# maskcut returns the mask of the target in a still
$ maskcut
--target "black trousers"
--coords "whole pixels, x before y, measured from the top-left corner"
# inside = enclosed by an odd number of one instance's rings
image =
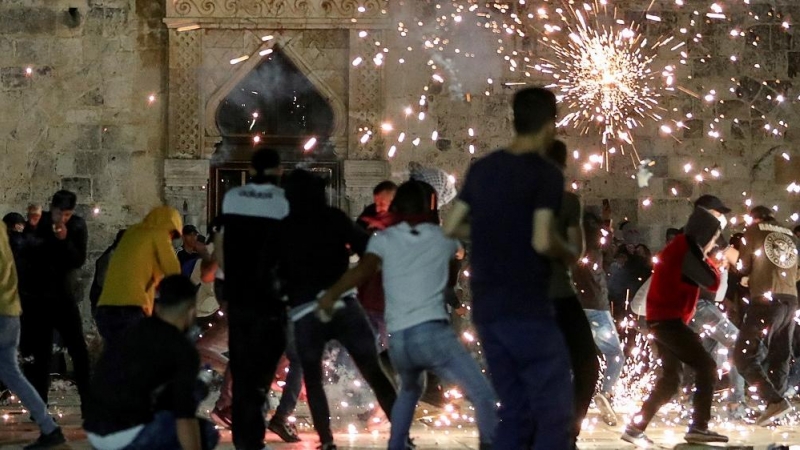
[[[264,446],[264,438],[266,430],[262,408],[266,400],[266,396],[277,369],[278,363],[286,347],[285,317],[255,310],[251,308],[231,303],[228,307],[229,333],[229,367],[232,378],[232,430],[234,447],[241,450],[261,450]]]
[[[309,406],[315,428],[322,444],[333,443],[333,436],[330,426],[330,411],[323,385],[323,375],[322,358],[326,344],[332,340],[336,340],[346,349],[369,386],[373,391],[383,411],[389,418],[396,398],[395,388],[382,369],[379,359],[374,333],[362,308],[355,298],[347,298],[345,308],[336,311],[331,321],[327,323],[322,322],[312,313],[295,322],[295,334],[297,348],[302,364]]]
[[[739,371],[749,385],[757,387],[761,396],[771,404],[781,400],[786,389],[792,350],[792,336],[795,328],[794,315],[797,308],[797,297],[774,294],[772,301],[763,298],[753,299],[747,307],[735,346],[734,361]],[[766,336],[763,330],[767,330]]]
[[[656,380],[654,388],[650,395],[644,402],[640,413],[642,420],[635,424],[639,429],[644,430],[661,407],[670,401],[679,388],[681,382],[682,362],[695,372],[695,392],[693,398],[693,409],[692,426],[702,429],[707,429],[710,418],[714,384],[716,364],[704,347],[698,334],[693,331],[680,319],[672,320],[647,322],[662,363],[662,369]]]
[[[50,372],[53,348],[53,331],[58,331],[73,363],[75,381],[83,408],[87,401],[90,372],[89,356],[82,325],[82,319],[77,302],[65,299],[48,299],[32,297],[26,300],[26,309],[21,318],[22,333],[24,340],[23,357],[29,357],[33,360],[24,366],[23,371],[27,379],[35,388],[44,402],[48,404],[48,396],[50,385]]]
[[[597,348],[595,344],[590,325],[582,306],[576,296],[554,299],[557,323],[564,336],[568,350],[572,369],[574,390],[574,426],[571,434],[577,439],[594,394],[600,370]]]

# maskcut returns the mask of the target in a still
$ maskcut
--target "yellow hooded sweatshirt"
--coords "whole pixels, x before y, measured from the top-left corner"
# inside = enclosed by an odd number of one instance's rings
[[[167,276],[181,273],[180,265],[172,244],[172,233],[179,235],[182,229],[182,220],[178,211],[168,206],[161,206],[152,210],[142,222],[127,229],[111,258],[104,283],[98,306],[140,306],[148,317],[152,314],[156,288],[162,279]]]
[[[21,313],[21,305],[18,290],[18,284],[16,268],[13,255],[10,247],[8,235],[6,227],[4,223],[0,223],[0,316],[5,316],[18,317]]]

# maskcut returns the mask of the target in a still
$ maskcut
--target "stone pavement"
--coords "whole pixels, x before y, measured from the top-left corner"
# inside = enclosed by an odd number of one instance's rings
[[[716,423],[716,429],[731,437],[731,443],[726,446],[694,446],[684,443],[682,438],[687,420],[682,409],[667,407],[664,414],[648,430],[648,435],[662,448],[686,450],[708,448],[766,450],[770,444],[797,445],[796,449],[800,450],[800,427],[796,415],[784,421],[781,426],[764,428],[741,422]],[[412,435],[419,449],[453,450],[474,449],[478,448],[477,431],[473,425],[438,426],[434,423],[426,425],[420,421],[413,426]],[[36,427],[27,420],[27,415],[17,406],[0,407],[0,450],[19,450],[25,444],[35,439],[38,433]],[[610,427],[600,422],[595,410],[590,413],[579,444],[581,450],[595,449],[599,450],[634,449],[632,445],[622,442],[619,438],[626,415],[622,414],[619,427]],[[58,420],[71,442],[63,449],[82,450],[91,449],[80,426],[75,393],[54,392],[52,411],[59,415]],[[336,438],[338,446],[343,449],[372,449],[385,448],[388,437],[388,424],[384,423],[371,430],[351,426],[353,433],[339,433]],[[297,418],[303,442],[296,444],[284,444],[274,435],[268,434],[268,444],[278,450],[297,450],[314,449],[318,444],[309,419],[306,405],[302,402],[297,411]],[[223,430],[220,450],[232,450],[230,432]]]

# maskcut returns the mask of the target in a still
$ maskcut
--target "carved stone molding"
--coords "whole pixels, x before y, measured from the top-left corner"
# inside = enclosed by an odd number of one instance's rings
[[[210,170],[209,165],[209,160],[203,159],[165,159],[164,164],[164,195],[166,203],[175,208],[181,213],[184,223],[201,227],[205,222],[208,193],[207,187]]]
[[[169,111],[168,115],[169,127],[169,145],[168,152],[170,156],[187,157],[198,157],[201,153],[202,138],[200,128],[201,111],[198,87],[198,71],[202,58],[202,33],[180,33],[172,31],[169,37]]]
[[[345,19],[374,18],[387,14],[387,0],[382,0],[166,0],[166,18],[242,18],[246,19],[263,18],[325,18]]]
[[[360,58],[364,61],[356,66],[350,65],[349,84],[349,96],[350,144],[348,150],[348,158],[355,159],[374,159],[379,155],[383,145],[379,130],[384,113],[384,76],[383,65],[374,64],[373,60],[377,54],[382,52],[382,46],[376,46],[374,42],[381,42],[383,33],[379,31],[373,31],[368,39],[360,38],[357,30],[350,30],[350,61]],[[361,144],[361,138],[367,130],[372,132],[372,137],[365,143]]]
[[[301,71],[315,88],[327,101],[334,113],[334,124],[331,137],[334,142],[342,142],[346,139],[347,107],[342,99],[347,94],[343,89],[331,87],[327,82],[341,77],[342,73],[326,77],[321,74],[332,72],[331,62],[326,60],[323,51],[330,53],[330,49],[317,49],[306,35],[323,33],[317,30],[302,33],[277,36],[272,40],[250,51],[249,59],[244,62],[232,67],[226,81],[211,93],[205,105],[204,122],[205,135],[213,140],[218,140],[219,132],[216,122],[217,111],[220,104],[239,82],[243,79],[262,62],[261,52],[276,47]],[[301,40],[305,40],[304,45],[298,44]],[[313,61],[306,60],[315,57]]]

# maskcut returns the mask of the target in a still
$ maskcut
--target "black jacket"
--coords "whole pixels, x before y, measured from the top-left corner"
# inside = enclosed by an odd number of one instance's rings
[[[36,282],[31,282],[31,294],[37,297],[53,300],[64,300],[79,301],[80,290],[78,281],[79,269],[85,264],[87,257],[88,231],[85,220],[78,215],[73,216],[67,224],[67,236],[63,241],[56,238],[50,213],[45,211],[35,231],[31,236],[30,246],[26,249],[29,275]]]

